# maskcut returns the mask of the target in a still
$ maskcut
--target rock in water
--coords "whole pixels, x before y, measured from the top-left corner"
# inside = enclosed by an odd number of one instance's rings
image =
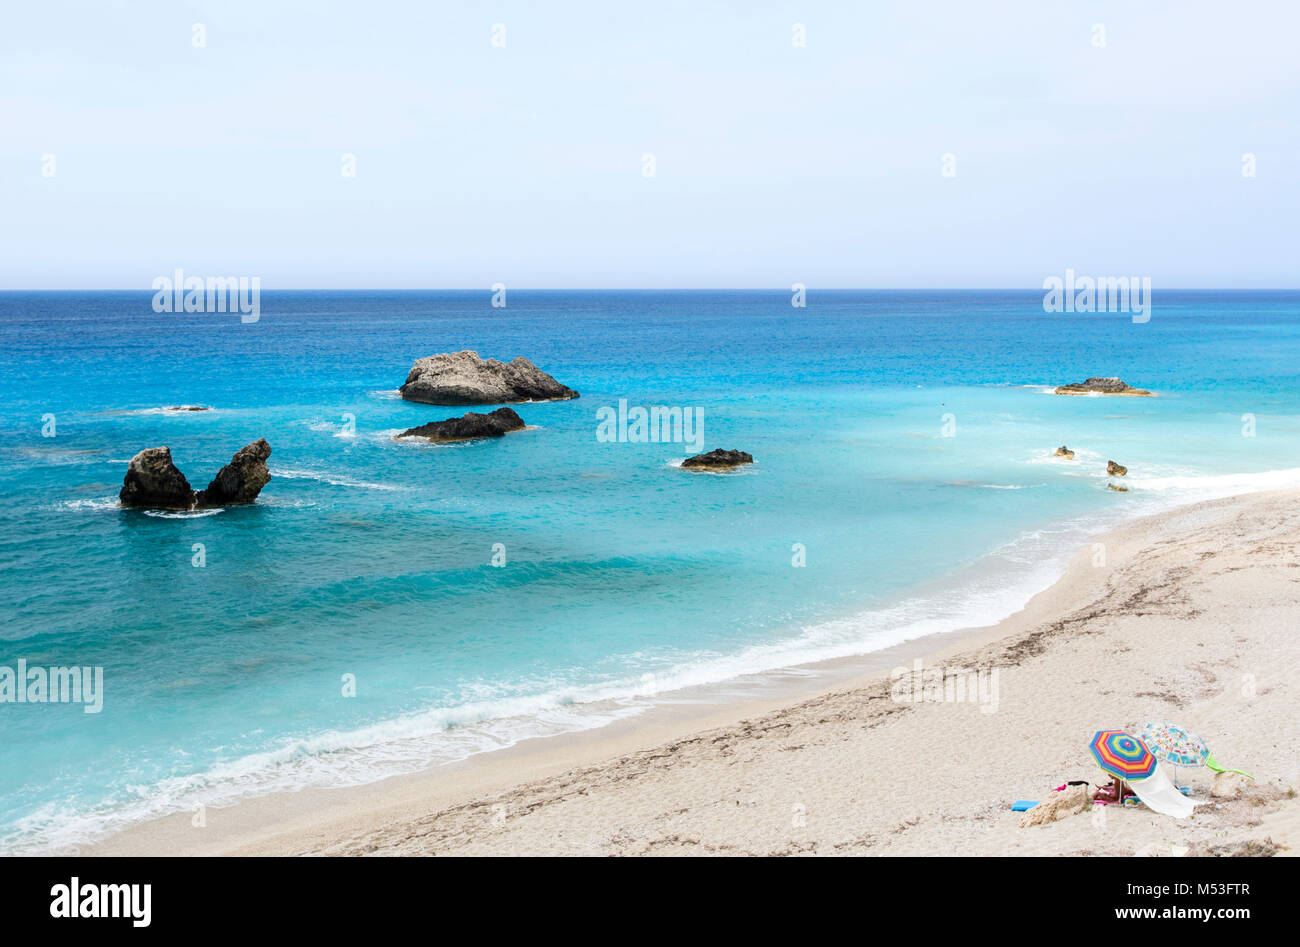
[[[142,450],[131,459],[119,497],[121,503],[125,506],[189,510],[195,505],[195,494],[186,478],[172,462],[169,448],[164,446]]]
[[[194,492],[185,477],[173,464],[168,447],[148,448],[135,455],[130,462],[119,497],[123,506],[189,510],[194,508],[253,502],[262,488],[271,478],[265,462],[271,452],[269,444],[262,438],[236,452],[229,464],[223,467],[205,490]]]
[[[1128,492],[1128,487],[1116,485],[1111,483],[1106,484],[1110,490],[1118,492]]]
[[[1107,474],[1111,476],[1126,476],[1128,468],[1115,462],[1112,460],[1108,460],[1107,465]]]
[[[1062,445],[1056,449],[1053,456],[1062,457],[1069,459],[1073,459],[1075,455],[1075,452],[1066,446]]]
[[[512,408],[504,407],[486,414],[470,412],[461,417],[432,422],[406,430],[396,437],[423,437],[438,442],[454,441],[503,436],[508,432],[524,429],[525,423]]]
[[[736,450],[716,449],[710,452],[686,458],[682,463],[682,468],[707,469],[730,469],[741,465],[753,463],[753,457],[748,453]]]
[[[1151,396],[1151,392],[1130,386],[1117,377],[1091,377],[1080,383],[1072,383],[1060,386],[1055,389],[1055,393],[1059,395],[1086,395],[1095,393],[1109,395]]]
[[[272,450],[265,439],[259,439],[236,452],[231,461],[221,469],[206,489],[196,495],[197,506],[218,506],[230,504],[252,503],[271,478],[266,462]]]
[[[571,399],[579,397],[579,393],[561,384],[526,358],[518,357],[506,364],[494,359],[481,359],[475,351],[462,351],[457,353],[443,353],[417,360],[400,390],[401,396],[407,400],[440,405],[476,405]]]

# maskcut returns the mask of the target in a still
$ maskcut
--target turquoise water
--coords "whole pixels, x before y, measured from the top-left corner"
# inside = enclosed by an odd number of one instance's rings
[[[784,292],[510,292],[508,309],[492,309],[489,292],[265,292],[257,324],[223,314],[154,314],[148,293],[0,293],[0,580],[4,587],[0,664],[103,666],[104,711],[89,715],[75,705],[0,704],[0,848],[25,851],[76,843],[138,818],[276,789],[363,782],[541,735],[591,726],[645,710],[656,693],[805,661],[870,651],[909,637],[1000,619],[1053,579],[1082,538],[1126,517],[1204,497],[1300,483],[1300,293],[1157,292],[1151,322],[1135,326],[1126,315],[1045,314],[1037,292],[821,292],[795,310]],[[583,394],[577,401],[516,406],[530,428],[497,441],[440,446],[393,441],[393,432],[464,410],[405,403],[394,394],[416,357],[467,348],[504,360],[522,354]],[[140,449],[165,443],[194,486],[202,486],[237,449],[260,436],[272,443],[271,480],[255,506],[199,515],[152,515],[115,505],[127,460]],[[732,475],[680,471],[686,444],[598,442],[596,411],[619,402],[700,409],[705,445],[750,451],[757,464]],[[1051,396],[1049,385],[1113,374],[1159,395],[1155,399]],[[1130,466],[1126,495],[1106,490],[1108,458]],[[157,409],[192,402],[210,412],[170,414]],[[1063,442],[1079,452],[1073,464],[1049,456]],[[343,675],[355,675],[356,697],[343,697]],[[204,544],[206,565],[192,565],[194,543]],[[1243,436],[1243,415],[1254,415],[1255,437]],[[807,566],[791,566],[801,543]]]

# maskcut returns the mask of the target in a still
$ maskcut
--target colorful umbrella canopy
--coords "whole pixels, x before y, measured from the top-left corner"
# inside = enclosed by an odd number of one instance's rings
[[[1092,755],[1102,769],[1114,776],[1127,780],[1145,779],[1154,774],[1158,760],[1141,740],[1121,730],[1103,730],[1096,733],[1089,746]]]
[[[1199,736],[1190,733],[1168,722],[1162,723],[1148,723],[1143,727],[1141,738],[1147,745],[1158,759],[1177,766],[1196,767],[1204,765],[1210,754],[1209,748]]]

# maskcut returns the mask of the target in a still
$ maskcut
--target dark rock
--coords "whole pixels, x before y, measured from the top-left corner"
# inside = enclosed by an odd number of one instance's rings
[[[169,448],[164,446],[142,450],[131,459],[119,497],[121,503],[125,506],[189,510],[194,506],[195,494],[186,478],[172,462]]]
[[[406,430],[396,437],[423,437],[438,442],[454,441],[503,436],[508,432],[524,429],[525,423],[515,411],[507,406],[485,414],[470,412],[461,417],[432,422]]]
[[[1055,389],[1055,394],[1072,395],[1086,395],[1095,393],[1110,395],[1150,396],[1151,392],[1130,386],[1117,377],[1091,377],[1080,383],[1072,383],[1060,386]]]
[[[168,447],[148,448],[135,455],[130,462],[119,497],[123,506],[182,510],[253,502],[262,488],[271,478],[265,462],[272,450],[263,438],[236,452],[229,465],[224,466],[206,489],[198,492],[193,491],[185,477],[173,464]]]
[[[165,406],[163,410],[174,412],[200,412],[210,410],[209,407],[202,405],[177,405],[173,406]]]
[[[1053,456],[1062,457],[1069,459],[1073,459],[1076,453],[1063,445],[1056,449]]]
[[[271,453],[271,448],[265,439],[259,439],[236,452],[231,461],[221,469],[206,489],[196,494],[196,505],[201,506],[217,506],[233,504],[252,503],[271,478],[266,462]]]
[[[441,405],[476,405],[571,399],[579,397],[579,393],[561,384],[526,358],[518,357],[506,364],[494,359],[480,359],[476,352],[466,350],[456,353],[443,353],[417,360],[400,390],[401,396],[408,400]]]
[[[1107,474],[1111,476],[1126,476],[1128,468],[1115,462],[1112,460],[1108,460],[1107,465]]]
[[[1109,489],[1118,492],[1128,492],[1128,487],[1126,486],[1116,485],[1112,483],[1108,483],[1107,485]]]
[[[741,465],[753,463],[753,457],[748,453],[736,450],[716,449],[707,453],[696,455],[685,459],[682,463],[682,468],[707,469],[730,469]]]

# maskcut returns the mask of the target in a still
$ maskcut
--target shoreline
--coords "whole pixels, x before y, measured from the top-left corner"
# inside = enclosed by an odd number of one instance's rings
[[[560,740],[610,729],[622,723],[637,729],[672,720],[670,734],[683,732],[681,718],[688,716],[702,724],[731,719],[736,709],[766,710],[852,679],[869,668],[889,667],[927,653],[938,642],[989,626],[1023,608],[1028,600],[1054,582],[1064,570],[1069,556],[1057,554],[1033,566],[1008,567],[1004,553],[1043,531],[1068,537],[1060,545],[1066,549],[1104,530],[1075,516],[1033,528],[993,547],[944,576],[907,589],[869,606],[858,605],[802,626],[805,632],[853,626],[853,639],[800,637],[795,626],[773,645],[757,645],[705,662],[677,667],[650,691],[638,683],[611,696],[575,695],[573,703],[589,720],[524,735],[513,735],[513,716],[491,716],[455,727],[458,732],[475,734],[479,746],[460,757],[429,760],[418,769],[376,774],[367,780],[341,783],[318,777],[293,786],[245,785],[231,793],[228,779],[218,787],[216,803],[206,802],[208,810],[226,809],[269,796],[295,797],[302,792],[332,792],[359,789],[454,766],[471,765],[484,756],[494,756],[523,743]],[[194,810],[183,808],[203,800],[196,790],[189,800],[156,807],[154,812],[98,815],[109,827],[95,825],[73,840],[36,842],[0,849],[0,856],[69,852],[75,855],[143,825]],[[1143,514],[1112,509],[1110,515],[1118,524]],[[861,623],[877,618],[882,626],[868,633]],[[296,479],[305,472],[272,470],[278,476]],[[205,516],[221,511],[215,510],[163,516]],[[997,591],[992,608],[985,601],[987,588]],[[945,598],[951,605],[935,608]]]
[[[1180,541],[1168,536],[1204,520],[1281,504],[1300,514],[1300,489],[1208,500],[1125,523],[1099,538],[1111,555],[1107,567],[1093,566],[1089,545],[1074,554],[1063,577],[1030,600],[1024,608],[995,625],[925,636],[866,655],[795,667],[667,695],[648,712],[591,730],[523,740],[509,747],[374,783],[338,789],[310,789],[250,798],[224,808],[206,810],[206,827],[195,828],[189,811],[139,823],[80,851],[89,855],[174,854],[272,854],[446,851],[447,838],[417,827],[472,818],[487,822],[476,834],[506,837],[519,834],[509,816],[522,801],[557,784],[574,785],[631,766],[658,747],[671,759],[679,746],[699,748],[704,738],[752,742],[754,729],[772,721],[784,732],[812,708],[820,713],[857,693],[868,715],[889,721],[900,712],[931,708],[888,701],[888,671],[920,659],[930,665],[959,657],[964,665],[998,667],[998,652],[1042,654],[1048,631],[1093,602],[1144,547]],[[555,847],[553,830],[539,838],[527,833],[529,851],[576,851],[568,845]],[[1096,774],[1081,743],[1070,772]],[[1016,799],[1048,790],[1029,785],[1016,790]],[[1120,725],[1115,719],[1097,719],[1095,727]],[[717,768],[714,761],[698,767],[701,772]],[[819,727],[799,726],[816,737]],[[1241,755],[1215,750],[1222,759]],[[1212,747],[1223,741],[1205,733]],[[981,715],[997,721],[1000,711]]]

